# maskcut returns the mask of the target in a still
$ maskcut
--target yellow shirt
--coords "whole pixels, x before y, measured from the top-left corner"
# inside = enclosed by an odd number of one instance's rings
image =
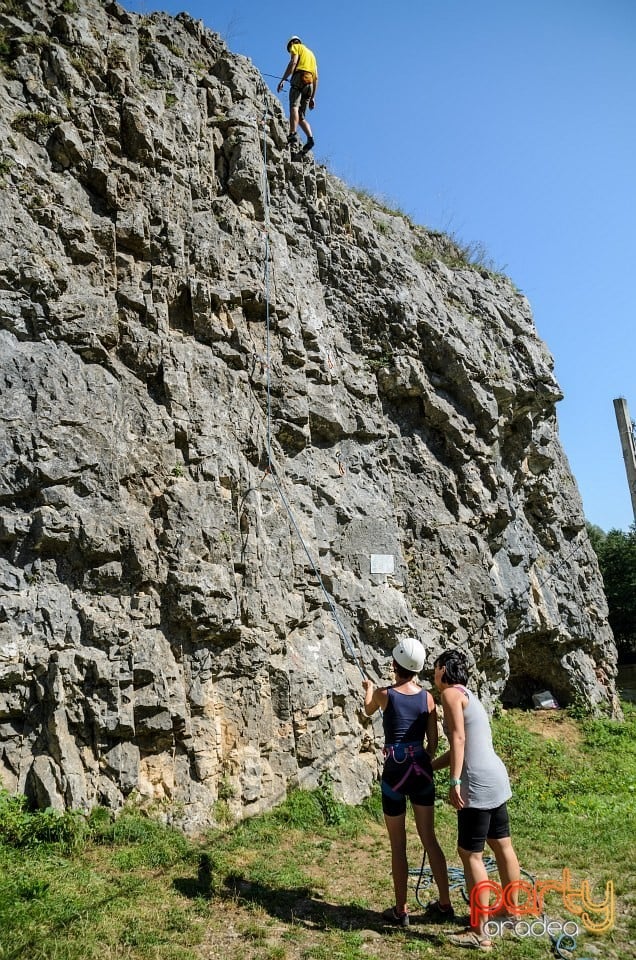
[[[318,75],[317,62],[315,56],[309,48],[300,43],[295,43],[291,45],[289,52],[291,56],[298,56],[299,59],[294,72],[304,71],[312,73],[315,81]]]

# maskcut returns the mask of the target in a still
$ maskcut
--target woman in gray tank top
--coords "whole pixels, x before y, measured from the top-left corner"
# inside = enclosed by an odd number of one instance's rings
[[[449,751],[432,761],[433,770],[450,767],[449,803],[458,811],[458,853],[462,861],[468,894],[489,876],[482,860],[486,841],[495,855],[502,888],[520,881],[519,864],[511,842],[506,801],[512,796],[506,767],[494,750],[489,719],[479,699],[463,685],[468,681],[468,663],[464,654],[457,650],[448,650],[435,660],[435,685],[441,694],[445,729],[450,745]],[[449,937],[454,945],[489,950],[493,945],[484,928],[488,920],[488,890],[471,895],[471,927],[463,933]],[[509,888],[509,903],[513,908],[516,903],[515,886]]]

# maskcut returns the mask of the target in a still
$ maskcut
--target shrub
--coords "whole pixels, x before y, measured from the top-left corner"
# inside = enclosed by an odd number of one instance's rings
[[[29,811],[27,798],[22,795],[13,796],[3,789],[0,793],[0,836],[5,844],[17,847],[33,847],[45,844],[56,844],[66,850],[75,849],[85,838],[87,823],[85,816],[77,811],[59,811],[48,808],[44,810]]]

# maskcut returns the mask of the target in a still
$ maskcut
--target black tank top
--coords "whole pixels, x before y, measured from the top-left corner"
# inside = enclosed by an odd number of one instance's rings
[[[385,738],[385,744],[408,743],[422,743],[425,737],[428,719],[428,700],[426,690],[421,690],[417,694],[409,695],[401,694],[391,687],[387,689],[388,699],[387,707],[383,714],[383,722]]]

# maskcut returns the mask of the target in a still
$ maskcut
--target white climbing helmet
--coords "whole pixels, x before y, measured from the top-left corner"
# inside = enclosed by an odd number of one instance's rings
[[[294,35],[292,35],[288,41],[287,43],[287,47],[288,51],[292,43],[302,43],[302,41],[298,36]]]
[[[409,672],[418,673],[421,671],[424,665],[426,656],[424,648],[420,642],[415,638],[411,637],[407,637],[400,640],[394,647],[392,653],[393,659],[402,667]]]

